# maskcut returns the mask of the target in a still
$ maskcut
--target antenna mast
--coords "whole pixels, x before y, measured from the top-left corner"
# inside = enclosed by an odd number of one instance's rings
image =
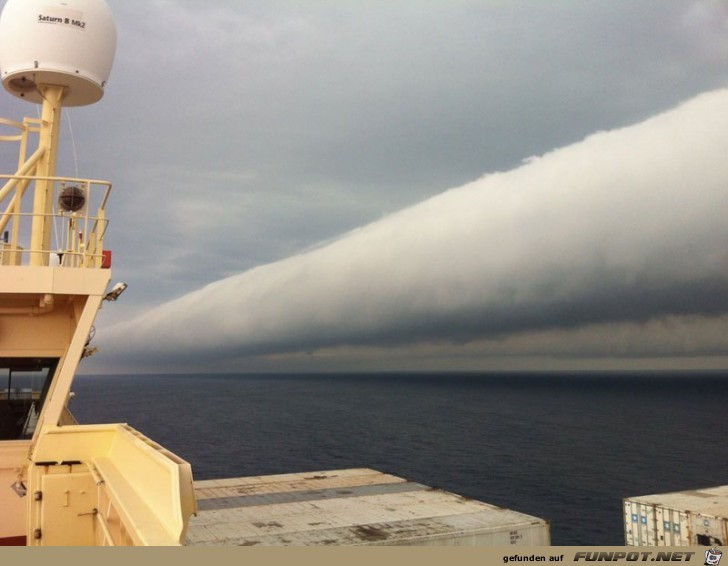
[[[33,217],[30,238],[30,266],[48,266],[51,246],[51,228],[56,187],[56,170],[62,111],[64,106],[77,106],[93,104],[102,98],[106,82],[110,74],[116,46],[116,29],[111,11],[104,0],[8,0],[0,16],[0,74],[4,88],[17,98],[42,105],[37,151],[20,163],[15,180],[0,188],[0,201],[18,183],[28,183],[23,178],[32,176],[34,180]]]

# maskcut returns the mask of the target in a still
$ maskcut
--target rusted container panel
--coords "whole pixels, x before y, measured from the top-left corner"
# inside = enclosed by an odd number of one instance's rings
[[[624,500],[624,512],[625,544],[631,546],[719,546],[728,543],[728,485],[709,488],[669,493],[632,497]]]
[[[264,545],[268,546],[355,545],[550,545],[549,523],[544,520],[470,499],[370,469],[350,469],[334,471],[201,481],[195,483],[199,512],[191,521],[186,540],[187,545]]]

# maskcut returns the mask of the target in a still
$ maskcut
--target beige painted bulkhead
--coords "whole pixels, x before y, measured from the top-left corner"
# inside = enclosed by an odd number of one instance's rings
[[[22,266],[0,266],[0,358],[59,358],[54,380],[36,430],[40,430],[44,421],[56,424],[61,420],[75,373],[100,303],[109,281],[110,274],[108,270],[67,269],[63,268]],[[24,536],[26,532],[27,502],[9,487],[22,476],[31,456],[32,439],[24,440],[7,440],[0,443],[0,507],[5,511],[0,516],[0,539]]]
[[[63,86],[39,85],[43,95],[42,117],[16,122],[0,119],[0,126],[16,131],[9,135],[0,132],[0,141],[19,144],[18,170],[12,175],[0,175],[0,375],[5,377],[0,393],[0,425],[0,544],[57,545],[182,545],[190,516],[197,510],[190,465],[126,425],[77,425],[66,407],[80,360],[87,355],[92,328],[110,282],[110,257],[103,248],[107,227],[106,206],[111,186],[109,182],[54,176],[61,111],[66,90]],[[31,374],[43,375],[41,388],[15,385]]]
[[[0,266],[0,358],[54,358],[59,360],[32,439],[0,441],[0,531],[0,539],[24,539],[30,545],[180,545],[184,539],[189,518],[196,510],[191,468],[187,463],[126,425],[80,425],[62,426],[73,381],[110,279],[110,270],[55,267]],[[9,486],[18,481],[28,490],[23,498]]]

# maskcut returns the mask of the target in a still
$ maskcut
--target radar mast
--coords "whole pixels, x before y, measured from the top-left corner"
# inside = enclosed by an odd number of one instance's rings
[[[25,101],[42,105],[38,147],[31,156],[21,156],[15,182],[0,189],[0,200],[12,190],[17,182],[23,182],[22,177],[34,176],[33,214],[29,255],[30,266],[49,266],[54,191],[62,109],[66,106],[79,106],[93,104],[101,99],[112,67],[116,44],[116,29],[111,11],[104,0],[8,0],[0,16],[0,73],[4,88],[11,94]]]

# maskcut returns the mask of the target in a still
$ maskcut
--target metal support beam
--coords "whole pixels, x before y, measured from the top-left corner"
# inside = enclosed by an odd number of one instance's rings
[[[44,85],[40,87],[43,99],[39,148],[44,150],[43,158],[39,161],[35,174],[40,177],[55,177],[59,140],[63,97],[66,91],[65,87],[49,85]],[[36,181],[34,197],[33,217],[30,252],[30,265],[37,266],[47,266],[49,262],[49,255],[53,205],[53,196],[54,182],[49,180]]]

